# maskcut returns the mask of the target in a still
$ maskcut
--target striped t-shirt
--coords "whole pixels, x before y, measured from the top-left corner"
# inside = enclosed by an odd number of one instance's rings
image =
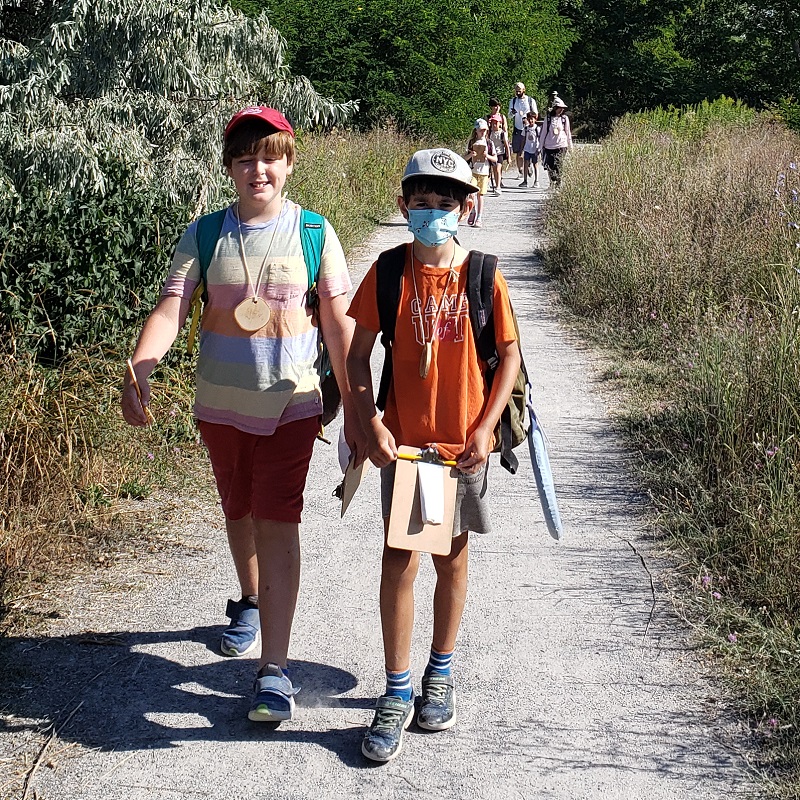
[[[253,287],[264,262],[262,282],[258,293],[270,307],[270,318],[260,330],[251,333],[239,327],[234,317],[234,308],[251,295],[242,258],[236,212],[229,206],[206,278],[208,299],[202,316],[194,414],[201,421],[233,426],[246,432],[270,436],[280,424],[321,414],[322,404],[316,365],[319,353],[319,337],[306,301],[308,278],[300,238],[300,206],[286,200],[280,216],[266,223],[240,225]],[[191,297],[201,278],[196,237],[196,222],[191,224],[179,243],[161,296]],[[330,298],[347,293],[352,287],[343,251],[333,227],[326,221],[324,246],[318,280],[319,297]]]

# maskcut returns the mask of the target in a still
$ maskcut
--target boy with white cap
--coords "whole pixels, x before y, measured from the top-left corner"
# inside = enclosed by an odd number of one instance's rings
[[[434,597],[434,628],[429,663],[425,669],[417,721],[421,728],[438,731],[451,727],[456,721],[454,683],[451,664],[466,597],[468,532],[488,532],[486,467],[496,424],[510,396],[521,361],[506,282],[498,269],[493,289],[493,323],[500,365],[489,389],[471,330],[467,284],[469,255],[454,239],[460,221],[470,211],[475,191],[470,168],[463,158],[444,148],[417,151],[408,162],[397,202],[414,238],[401,255],[404,260],[394,337],[391,347],[393,369],[383,417],[376,410],[369,356],[381,327],[377,293],[381,263],[376,261],[361,283],[348,312],[357,321],[347,365],[355,405],[367,438],[367,457],[381,469],[381,494],[385,536],[388,530],[397,448],[400,444],[423,448],[435,444],[442,458],[455,460],[460,471],[451,552],[446,556],[432,556],[437,575]],[[409,663],[414,613],[414,582],[419,564],[419,553],[389,547],[384,539],[380,599],[386,674],[386,692],[377,700],[375,716],[362,742],[362,753],[371,760],[385,762],[394,759],[402,748],[402,733],[414,717],[415,703]]]

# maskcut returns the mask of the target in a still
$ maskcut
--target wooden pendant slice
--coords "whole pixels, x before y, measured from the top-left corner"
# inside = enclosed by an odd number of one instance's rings
[[[426,342],[423,349],[420,360],[420,377],[424,379],[427,378],[430,368],[432,360],[432,342]]]
[[[266,325],[270,317],[270,311],[269,307],[264,299],[259,297],[251,297],[244,300],[237,305],[234,310],[234,318],[241,329],[250,332],[254,332],[258,331]]]

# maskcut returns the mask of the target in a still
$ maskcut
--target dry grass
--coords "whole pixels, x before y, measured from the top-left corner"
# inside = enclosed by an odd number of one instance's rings
[[[18,610],[26,604],[19,602],[48,580],[114,549],[127,534],[136,511],[122,506],[126,498],[145,498],[158,485],[182,486],[174,467],[196,451],[194,428],[189,413],[187,389],[176,370],[165,371],[154,387],[154,409],[160,425],[148,431],[130,428],[123,422],[117,406],[122,377],[120,358],[82,355],[74,357],[59,370],[40,367],[30,359],[8,356],[0,357],[0,596],[5,612]]]
[[[788,796],[800,786],[790,775],[800,774],[797,729],[800,719],[800,572],[796,569],[800,523],[800,208],[800,138],[774,122],[727,101],[691,110],[624,118],[602,149],[571,159],[564,188],[550,208],[548,221],[554,244],[547,257],[569,304],[630,363],[649,366],[628,369],[628,429],[642,456],[642,475],[661,514],[661,529],[669,533],[688,568],[685,583],[687,609],[697,619],[757,734],[763,737],[776,796]]]

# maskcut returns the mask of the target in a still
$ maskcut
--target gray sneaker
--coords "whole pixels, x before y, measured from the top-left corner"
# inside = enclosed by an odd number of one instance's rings
[[[420,708],[417,717],[417,723],[420,727],[428,730],[437,731],[448,729],[454,725],[456,721],[454,678],[450,675],[444,675],[433,672],[422,677],[422,694]]]
[[[369,759],[380,762],[387,762],[395,758],[401,752],[403,731],[410,725],[414,715],[414,707],[415,699],[412,693],[411,699],[407,702],[397,697],[386,695],[379,697],[376,703],[376,710],[372,723],[369,727],[362,742],[362,754]]]

